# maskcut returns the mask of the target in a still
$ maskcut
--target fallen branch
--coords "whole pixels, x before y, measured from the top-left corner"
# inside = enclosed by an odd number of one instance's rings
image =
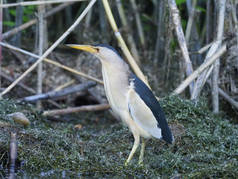
[[[54,110],[46,111],[42,114],[45,116],[49,116],[62,115],[66,114],[79,112],[84,111],[97,111],[106,110],[110,108],[109,104],[100,104],[96,105],[88,105],[77,107],[71,107],[64,109]]]
[[[219,49],[218,49],[216,53],[212,56],[205,62],[201,65],[189,76],[179,85],[180,86],[176,88],[172,94],[172,95],[179,94],[184,91],[185,88],[196,78],[207,68],[211,65],[221,56],[227,51],[226,44],[225,44]]]
[[[40,94],[32,96],[24,97],[26,98],[21,99],[21,101],[32,102],[33,102],[45,99],[51,99],[64,96],[81,91],[85,90],[92,87],[96,86],[96,83],[94,82],[89,82],[85,83],[73,86],[73,87],[64,88],[63,90],[57,91],[52,91],[45,93]]]
[[[3,40],[16,34],[20,31],[21,31],[37,23],[38,19],[36,18],[34,19],[33,19],[23,24],[8,31],[2,34],[2,38]],[[67,2],[69,3],[65,3],[58,6],[54,8],[53,8],[44,14],[44,18],[46,18],[60,11],[70,5],[74,3],[75,2]]]
[[[82,72],[80,72],[71,68],[54,61],[47,58],[45,58],[44,61],[46,62],[54,65],[68,71],[72,73],[74,73],[83,77],[90,80],[97,82],[99,84],[103,85],[103,81],[91,76],[86,74]],[[0,45],[7,48],[20,52],[27,55],[31,56],[35,58],[39,58],[41,57],[37,55],[27,51],[11,45],[6,43],[0,42]]]
[[[25,76],[33,70],[34,70],[36,66],[48,56],[65,38],[66,37],[72,32],[81,21],[83,18],[91,8],[94,4],[97,1],[95,0],[91,0],[87,7],[85,9],[70,28],[65,32],[64,33],[48,50],[46,50],[44,54],[28,69],[17,79],[9,86],[0,94],[0,98],[8,92],[14,87],[15,87],[17,83],[21,81]]]
[[[6,8],[18,6],[24,6],[37,5],[52,4],[59,3],[72,2],[83,1],[87,1],[85,0],[48,0],[46,1],[32,1],[20,2],[16,3],[2,4],[1,3],[0,8]]]

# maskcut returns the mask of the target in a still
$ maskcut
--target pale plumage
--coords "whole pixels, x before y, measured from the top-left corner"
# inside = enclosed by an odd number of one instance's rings
[[[173,143],[173,138],[171,132],[169,128],[163,111],[155,97],[150,89],[137,77],[129,72],[129,67],[120,56],[116,50],[110,46],[106,45],[98,45],[94,46],[84,45],[69,45],[70,47],[90,52],[91,53],[98,57],[102,64],[102,70],[105,92],[110,105],[114,113],[121,118],[122,121],[127,124],[132,133],[134,137],[134,144],[129,156],[126,162],[126,166],[130,162],[136,150],[140,143],[140,137],[142,137],[142,145],[139,159],[139,163],[142,163],[144,154],[145,146],[145,142],[144,138],[149,138],[153,137],[164,140],[169,143]]]

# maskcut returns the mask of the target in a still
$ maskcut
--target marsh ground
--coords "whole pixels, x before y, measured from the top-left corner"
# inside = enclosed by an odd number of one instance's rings
[[[238,134],[238,126],[232,123],[222,115],[216,116],[210,113],[205,102],[201,102],[195,105],[190,101],[182,99],[178,97],[166,97],[161,102],[169,122],[172,127],[175,134],[176,142],[172,145],[168,145],[161,141],[155,140],[150,140],[147,145],[145,155],[144,166],[138,166],[137,163],[139,152],[137,152],[132,162],[128,167],[124,167],[124,163],[130,151],[133,144],[133,138],[128,129],[112,118],[109,112],[105,112],[91,113],[87,112],[78,114],[73,116],[65,116],[68,118],[67,122],[53,122],[41,116],[41,114],[31,106],[24,104],[17,104],[11,100],[0,100],[0,122],[1,126],[0,135],[0,148],[1,166],[0,171],[1,177],[6,175],[9,162],[9,150],[10,132],[14,130],[17,134],[18,149],[17,170],[17,176],[54,177],[64,177],[116,178],[155,178],[159,176],[165,178],[169,178],[177,176],[187,177],[191,178],[204,177],[234,178],[238,176],[238,142],[237,138]],[[23,111],[31,121],[31,126],[24,128],[8,119],[7,114],[18,111]],[[82,124],[82,129],[75,129],[75,124]]]

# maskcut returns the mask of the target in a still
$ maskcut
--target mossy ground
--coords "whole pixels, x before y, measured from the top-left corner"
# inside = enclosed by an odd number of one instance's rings
[[[160,102],[163,107],[170,124],[177,125],[175,124],[183,125],[185,131],[179,135],[175,135],[176,140],[174,145],[168,145],[161,141],[154,139],[148,141],[145,155],[144,166],[137,166],[139,150],[128,167],[124,167],[124,163],[130,151],[133,144],[133,138],[129,130],[116,121],[112,119],[111,115],[107,112],[90,113],[88,112],[77,114],[77,119],[70,122],[53,122],[43,118],[33,107],[26,105],[16,105],[14,101],[8,100],[0,100],[0,122],[4,123],[9,122],[7,114],[18,111],[23,111],[31,121],[30,127],[24,128],[10,121],[11,126],[0,127],[0,175],[2,169],[7,167],[10,135],[10,131],[16,131],[18,144],[18,164],[23,164],[18,171],[18,175],[41,176],[51,177],[56,176],[76,177],[77,176],[95,178],[156,178],[160,176],[164,178],[168,178],[179,176],[190,178],[211,177],[220,178],[234,178],[238,176],[238,126],[232,123],[224,117],[214,115],[210,113],[205,102],[201,102],[195,105],[193,102],[176,97],[167,97]],[[75,130],[74,125],[80,123],[83,129]]]

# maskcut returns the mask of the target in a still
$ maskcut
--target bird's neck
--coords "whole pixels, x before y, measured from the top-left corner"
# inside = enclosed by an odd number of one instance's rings
[[[126,93],[128,89],[128,83],[129,73],[129,69],[127,64],[123,62],[124,63],[119,63],[115,65],[116,64],[110,65],[111,64],[102,63],[102,70],[104,85],[105,90],[107,98],[109,102],[109,103],[114,110],[115,111],[119,109],[124,109],[128,106],[125,106],[126,102],[125,103],[126,97]]]

